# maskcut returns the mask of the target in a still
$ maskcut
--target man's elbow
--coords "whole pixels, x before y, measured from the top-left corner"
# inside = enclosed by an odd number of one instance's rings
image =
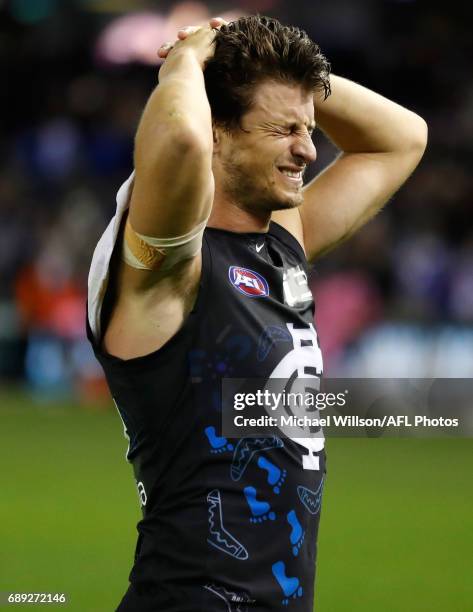
[[[422,157],[427,146],[428,138],[428,126],[425,120],[417,114],[415,117],[408,141],[408,150],[419,157],[419,160]]]
[[[148,131],[145,138],[140,138],[138,134],[135,140],[135,164],[147,164],[160,163],[164,156],[182,162],[202,157],[211,157],[213,144],[211,136],[200,130],[186,120],[162,122],[156,127],[154,132]]]
[[[174,144],[180,151],[192,154],[207,154],[212,151],[213,146],[212,131],[201,126],[199,121],[194,121],[186,117],[180,121],[177,125],[172,123],[167,128],[167,133],[168,141]]]

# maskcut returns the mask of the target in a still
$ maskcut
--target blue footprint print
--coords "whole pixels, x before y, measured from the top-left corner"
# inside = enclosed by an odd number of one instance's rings
[[[286,574],[285,562],[279,561],[272,565],[272,572],[283,592],[285,597],[282,601],[282,605],[288,605],[290,602],[290,598],[295,599],[302,596],[303,590],[297,577],[288,577]]]
[[[251,511],[252,515],[249,522],[256,523],[260,523],[267,520],[268,518],[273,521],[276,517],[275,512],[271,510],[271,505],[267,502],[258,500],[256,496],[257,494],[256,489],[251,486],[244,487],[244,494]]]
[[[246,560],[248,557],[248,553],[245,547],[224,528],[221,498],[219,490],[214,489],[207,495],[208,509],[209,534],[207,540],[208,543],[223,552],[239,560]]]
[[[305,536],[305,532],[302,527],[297,517],[295,510],[291,510],[287,515],[287,521],[291,527],[290,540],[292,547],[292,551],[294,556],[298,556],[299,552]]]
[[[230,474],[233,481],[239,481],[242,477],[253,456],[257,453],[267,450],[278,448],[282,448],[284,445],[283,441],[278,437],[273,435],[268,437],[256,438],[249,437],[240,439],[235,449],[230,470]]]
[[[279,494],[282,486],[286,478],[287,472],[285,469],[281,470],[274,464],[265,458],[266,457],[260,456],[257,463],[259,467],[267,472],[267,480],[269,485],[273,486],[273,490],[275,494]]]
[[[220,453],[227,451],[233,451],[233,445],[224,437],[218,436],[214,426],[207,426],[204,431],[211,446],[211,453],[215,454]]]

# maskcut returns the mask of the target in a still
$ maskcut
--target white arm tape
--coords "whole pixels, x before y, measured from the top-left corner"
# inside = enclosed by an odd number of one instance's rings
[[[183,235],[170,238],[158,238],[140,234],[135,231],[127,218],[123,242],[122,257],[127,264],[137,269],[166,271],[170,269],[180,261],[194,257],[201,249],[204,230],[207,223],[207,219],[198,225],[189,232]]]

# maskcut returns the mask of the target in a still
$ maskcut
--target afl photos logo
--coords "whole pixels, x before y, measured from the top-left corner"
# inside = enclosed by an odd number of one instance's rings
[[[236,266],[231,266],[228,273],[231,284],[239,291],[249,297],[267,297],[269,294],[269,289],[267,281],[259,274],[249,269]]]

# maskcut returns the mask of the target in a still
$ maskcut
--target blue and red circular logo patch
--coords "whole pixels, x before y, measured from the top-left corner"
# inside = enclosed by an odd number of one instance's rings
[[[267,297],[269,294],[269,287],[267,281],[259,274],[249,269],[236,266],[231,266],[229,269],[229,279],[232,285],[240,292],[250,297]]]

